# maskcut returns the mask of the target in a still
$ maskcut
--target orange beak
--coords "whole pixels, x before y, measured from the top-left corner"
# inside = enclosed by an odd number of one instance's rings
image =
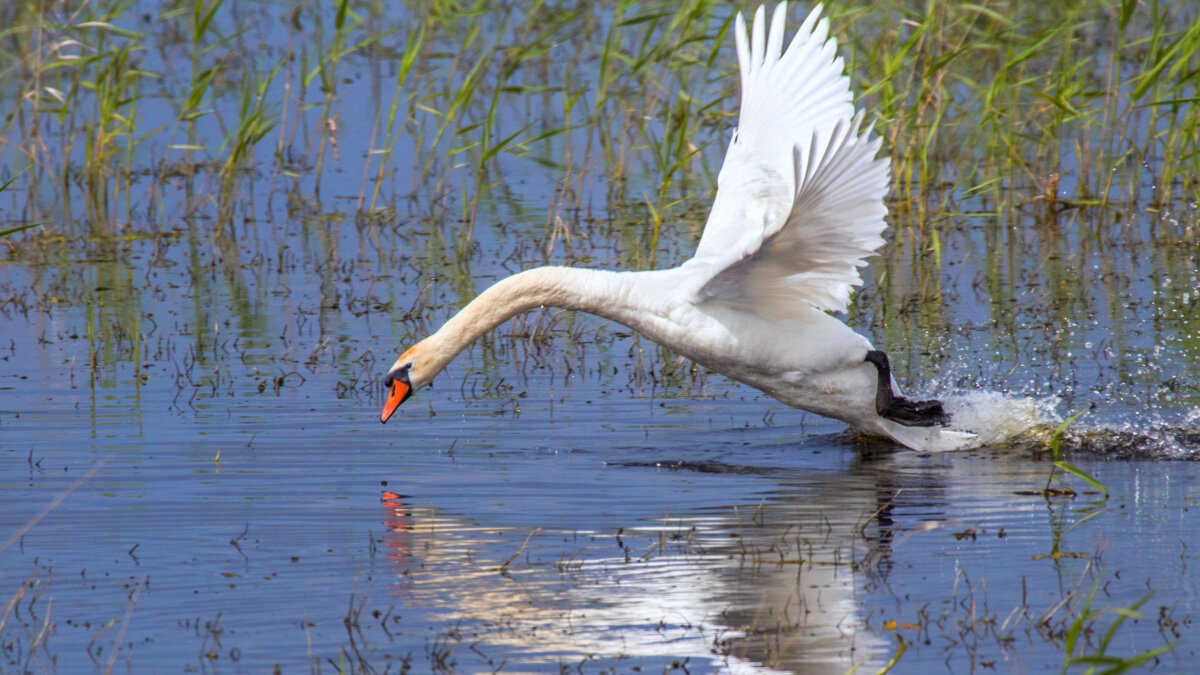
[[[400,404],[404,402],[411,394],[411,388],[409,384],[398,379],[393,381],[386,403],[381,413],[381,423],[385,423],[393,414]]]

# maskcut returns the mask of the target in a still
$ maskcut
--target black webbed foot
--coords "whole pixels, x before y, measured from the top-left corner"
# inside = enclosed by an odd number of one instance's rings
[[[903,397],[893,397],[890,404],[882,409],[877,406],[877,412],[883,417],[897,422],[903,425],[924,427],[949,425],[952,417],[944,411],[941,401],[936,400],[912,401]]]
[[[952,417],[944,411],[942,403],[937,400],[913,401],[894,394],[891,384],[890,364],[886,354],[878,349],[867,352],[865,360],[875,365],[878,375],[876,398],[876,411],[880,416],[906,426],[918,426],[923,427],[948,425]]]

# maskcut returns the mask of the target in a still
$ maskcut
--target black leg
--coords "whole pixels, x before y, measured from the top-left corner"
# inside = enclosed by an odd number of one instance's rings
[[[952,417],[944,411],[942,403],[936,400],[914,401],[895,395],[891,386],[890,364],[887,356],[883,351],[873,350],[867,353],[865,360],[875,365],[877,372],[876,411],[880,416],[894,421],[906,426],[947,426]]]

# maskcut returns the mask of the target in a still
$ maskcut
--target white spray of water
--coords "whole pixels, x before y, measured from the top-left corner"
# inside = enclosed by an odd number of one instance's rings
[[[999,392],[987,391],[974,391],[942,397],[943,405],[952,417],[952,428],[970,431],[978,435],[978,446],[1001,445],[1019,441],[1043,438],[1050,434],[1061,421],[1061,417],[1054,411],[1059,401],[1056,397],[1037,398],[1009,396]]]
[[[1093,426],[1084,426],[1068,430],[1064,437],[1068,446],[1074,450],[1121,459],[1151,459],[1192,460],[1200,459],[1200,409],[1193,409],[1172,420],[1155,410],[1140,413],[1136,418],[1119,421],[1102,422]]]

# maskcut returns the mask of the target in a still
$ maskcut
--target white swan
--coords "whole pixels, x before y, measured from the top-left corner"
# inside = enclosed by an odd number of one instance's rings
[[[396,361],[383,382],[390,392],[380,417],[384,423],[412,392],[428,384],[468,344],[515,314],[545,305],[588,312],[626,325],[658,343],[728,377],[764,391],[785,404],[844,421],[861,432],[925,452],[958,449],[976,444],[975,434],[945,428],[949,420],[938,401],[911,402],[897,395],[885,355],[829,312],[845,312],[853,288],[862,284],[858,269],[884,242],[889,159],[876,157],[879,145],[854,109],[849,81],[818,4],[783,51],[786,4],[779,4],[766,31],[762,6],[756,11],[749,40],[741,13],[737,17],[735,35],[742,87],[740,118],[721,169],[714,203],[694,257],[675,269],[639,272],[617,272],[546,266],[516,274],[488,288],[432,335],[408,349]]]

